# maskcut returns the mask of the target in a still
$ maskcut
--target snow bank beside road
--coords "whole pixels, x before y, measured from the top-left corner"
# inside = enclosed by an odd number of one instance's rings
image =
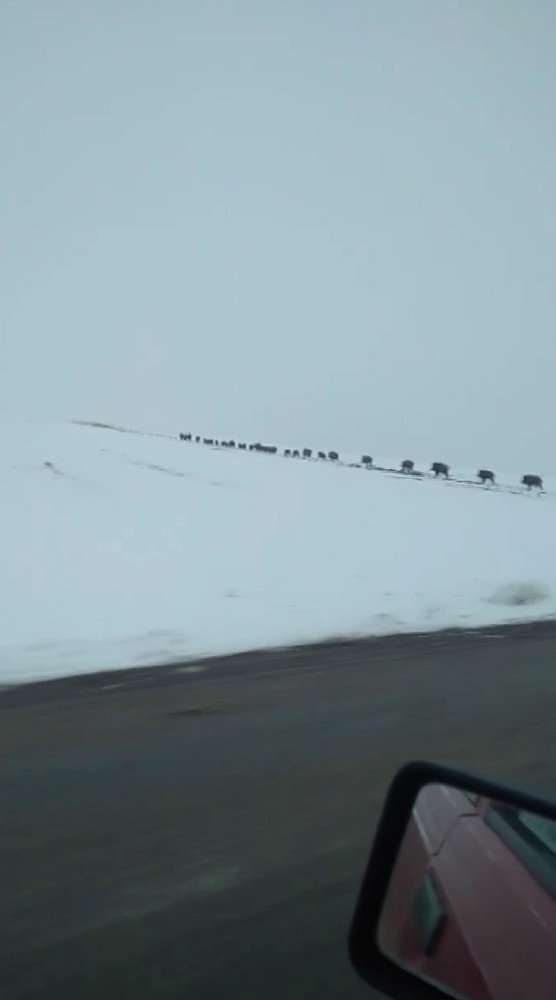
[[[0,681],[10,682],[232,652],[269,645],[304,642],[342,635],[356,636],[506,622],[556,613],[555,495],[521,496],[278,457],[214,449],[162,438],[73,425],[10,421],[1,428],[2,555]]]

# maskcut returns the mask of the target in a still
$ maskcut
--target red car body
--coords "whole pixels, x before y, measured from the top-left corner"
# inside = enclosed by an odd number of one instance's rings
[[[428,785],[420,792],[398,857],[379,926],[379,946],[390,957],[467,1000],[553,1000],[556,996],[556,854],[551,844],[538,839],[526,825],[530,814],[510,810],[487,799],[466,796],[462,791],[443,785]]]

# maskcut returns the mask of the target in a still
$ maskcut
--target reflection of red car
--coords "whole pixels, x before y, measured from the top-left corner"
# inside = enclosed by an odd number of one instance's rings
[[[556,996],[556,824],[525,812],[442,785],[427,785],[419,793],[388,890],[379,929],[379,946],[389,955],[469,1000],[553,1000]]]

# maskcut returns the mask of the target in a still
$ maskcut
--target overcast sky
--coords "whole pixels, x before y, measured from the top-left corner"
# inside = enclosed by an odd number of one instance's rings
[[[556,100],[556,6],[552,0],[34,0],[1,0],[0,9],[1,178],[0,352],[3,412],[87,419],[355,451],[525,472],[556,473]]]

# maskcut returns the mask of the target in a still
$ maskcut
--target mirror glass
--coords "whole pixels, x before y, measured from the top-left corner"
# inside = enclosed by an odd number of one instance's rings
[[[556,995],[556,821],[452,786],[433,784],[423,787],[416,800],[391,878],[378,929],[378,947],[391,959],[444,989],[448,996],[473,1000],[553,1000]]]

